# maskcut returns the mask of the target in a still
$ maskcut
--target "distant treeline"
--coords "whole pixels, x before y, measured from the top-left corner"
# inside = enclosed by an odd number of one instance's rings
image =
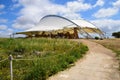
[[[112,35],[113,36],[116,38],[120,38],[120,31],[116,32],[113,32]]]

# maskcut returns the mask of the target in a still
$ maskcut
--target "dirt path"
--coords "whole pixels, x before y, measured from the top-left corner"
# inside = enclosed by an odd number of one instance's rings
[[[94,42],[93,42],[86,40],[75,40],[77,41],[81,41],[89,47],[89,50],[87,54],[83,59],[78,61],[78,62],[75,63],[75,66],[71,67],[71,68],[64,71],[60,72],[57,74],[49,78],[48,80],[120,80],[120,74],[118,72],[117,67],[118,69],[118,64],[116,60],[115,59],[115,52],[114,54],[111,50],[107,49],[104,47]]]

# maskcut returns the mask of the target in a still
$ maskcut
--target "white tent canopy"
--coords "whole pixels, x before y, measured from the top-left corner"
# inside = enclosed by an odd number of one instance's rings
[[[60,16],[54,15],[48,15],[44,17],[43,17],[36,26],[23,32],[23,34],[27,32],[31,32],[42,31],[51,31],[63,29],[68,28],[72,28],[76,27],[81,29],[82,34],[87,34],[85,35],[91,36],[87,33],[92,32],[93,32],[93,33],[97,31],[91,29],[93,28],[97,30],[98,30],[98,28],[89,22],[85,20],[80,20],[82,19],[78,20],[70,20],[66,18]],[[99,33],[100,35],[102,31],[100,31]],[[22,32],[19,33],[22,34]]]
[[[66,28],[75,27],[77,26],[82,27],[86,27],[95,28],[97,27],[92,24],[84,20],[69,20],[63,17],[58,16],[54,15],[49,15],[44,17],[40,20],[39,24],[35,25],[37,26],[27,30],[25,31],[43,31],[56,30]]]

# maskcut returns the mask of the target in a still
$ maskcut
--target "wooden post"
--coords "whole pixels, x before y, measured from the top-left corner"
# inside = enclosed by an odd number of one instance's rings
[[[13,58],[11,54],[9,57],[10,63],[10,72],[11,80],[13,80],[13,73],[12,62]]]

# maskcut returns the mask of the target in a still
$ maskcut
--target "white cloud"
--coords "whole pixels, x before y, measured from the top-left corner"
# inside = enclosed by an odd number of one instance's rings
[[[71,12],[67,14],[64,14],[63,16],[68,18],[71,19],[76,19],[80,18],[81,15],[76,13],[71,13]]]
[[[4,31],[0,31],[0,37],[4,37],[7,38],[5,37],[10,37],[11,34],[13,34],[14,30],[10,28],[5,29]]]
[[[69,2],[68,1],[67,6],[71,11],[75,12],[80,11],[87,10],[93,7],[89,4],[85,3],[83,5],[83,2],[79,1],[72,1],[74,2]]]
[[[0,23],[5,23],[9,20],[6,19],[0,19]]]
[[[14,30],[10,28],[9,28],[6,30],[7,34],[7,35],[11,35],[12,34]]]
[[[6,25],[0,25],[0,30],[4,30],[8,28],[7,27]]]
[[[113,2],[113,6],[117,8],[120,8],[120,0],[115,1],[117,2]]]
[[[118,0],[114,2],[110,2],[113,4],[111,6],[113,7],[103,8],[99,9],[96,13],[93,14],[94,17],[99,18],[104,18],[111,17],[117,14],[118,14],[118,13],[120,9],[120,0]],[[104,1],[102,0],[98,0],[98,2],[100,1]],[[102,2],[101,3],[102,5]],[[96,4],[97,4],[97,3],[96,2]]]
[[[97,20],[92,20],[91,22],[96,25],[96,26],[104,31],[104,32],[112,34],[111,33],[113,32],[120,31],[120,20],[106,19],[99,19]]]
[[[5,12],[1,10],[5,8],[5,5],[1,4],[0,5],[0,15],[5,13]]]
[[[98,18],[103,18],[110,17],[118,13],[119,9],[115,8],[106,8],[108,9],[103,8],[99,10],[97,10],[99,11],[92,15],[95,17]]]
[[[103,6],[105,2],[103,1],[105,0],[97,0],[96,4],[92,7],[100,6]]]
[[[25,30],[23,29],[28,29],[35,26],[34,24],[27,24],[23,25],[23,24],[16,23],[12,25],[14,27],[12,28],[20,29]]]
[[[20,16],[16,19],[14,24],[13,25],[14,28],[21,29],[26,29],[31,27],[32,26],[33,26],[38,23],[41,18],[46,15],[50,14],[54,14],[58,15],[58,14],[68,18],[73,19],[73,18],[76,19],[81,18],[81,15],[79,13],[80,11],[84,11],[92,8],[93,7],[89,4],[85,3],[81,0],[75,1],[70,1],[63,5],[57,4],[50,2],[50,0],[35,0],[37,1],[31,0],[20,0],[18,1],[19,5],[20,5],[24,7],[20,10],[19,14]]]
[[[11,10],[13,10],[20,7],[20,4],[14,4],[11,8]]]
[[[6,7],[2,4],[0,4],[0,9],[4,9]]]

